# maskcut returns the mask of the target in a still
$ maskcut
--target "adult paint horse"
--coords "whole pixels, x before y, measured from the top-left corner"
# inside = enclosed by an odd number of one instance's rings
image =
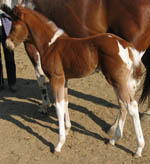
[[[59,122],[59,141],[54,151],[60,152],[71,126],[68,110],[68,104],[67,81],[72,78],[79,78],[87,76],[93,73],[97,70],[101,70],[109,84],[111,84],[116,92],[121,109],[122,118],[120,116],[114,138],[110,142],[113,146],[122,135],[124,124],[125,123],[127,110],[132,117],[136,134],[138,144],[136,154],[137,156],[141,156],[144,145],[144,140],[141,127],[138,110],[138,105],[134,97],[135,91],[140,79],[141,71],[141,58],[143,54],[138,52],[133,45],[117,36],[109,33],[101,34],[94,36],[81,39],[69,37],[65,32],[57,27],[54,23],[35,11],[18,6],[14,8],[12,14],[13,20],[12,25],[12,29],[6,41],[9,48],[13,49],[22,42],[31,43],[35,46],[38,51],[40,56],[42,69],[47,76],[52,89],[56,105],[56,111]]]
[[[150,43],[150,0],[110,0],[112,1],[104,0],[81,0],[77,2],[76,0],[44,0],[46,1],[40,0],[22,0],[22,4],[27,7],[29,7],[38,11],[46,16],[50,19],[54,21],[58,26],[65,30],[70,36],[75,37],[84,37],[96,34],[98,33],[111,32],[120,36],[126,40],[132,43],[139,52],[146,51],[143,58],[143,62],[146,67],[146,76],[143,91],[141,98],[141,102],[145,100],[150,93],[150,47],[149,49]],[[37,52],[35,48],[31,45],[26,45],[25,43],[26,50],[29,55]],[[150,114],[150,102],[149,100],[148,108],[144,113]],[[35,61],[32,62],[36,65]]]

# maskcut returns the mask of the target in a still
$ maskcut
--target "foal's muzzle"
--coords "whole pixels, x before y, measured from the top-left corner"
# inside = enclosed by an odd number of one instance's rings
[[[6,45],[9,49],[14,50],[15,46],[15,45],[11,39],[9,37],[6,41]]]

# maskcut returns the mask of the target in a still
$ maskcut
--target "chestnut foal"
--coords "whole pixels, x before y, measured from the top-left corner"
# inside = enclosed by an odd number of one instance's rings
[[[12,28],[7,40],[7,46],[12,49],[13,49],[22,42],[33,44],[35,46],[39,53],[41,61],[41,65],[45,75],[48,77],[50,85],[52,89],[56,105],[56,110],[59,122],[59,138],[58,143],[55,149],[56,152],[60,152],[71,126],[68,110],[68,102],[67,83],[68,79],[85,77],[99,70],[101,70],[109,84],[111,84],[114,89],[117,96],[121,111],[117,122],[117,126],[114,137],[109,141],[113,146],[122,135],[127,112],[127,110],[132,117],[137,139],[137,145],[136,155],[140,156],[145,145],[138,112],[138,105],[134,97],[135,92],[140,80],[141,70],[141,59],[143,52],[136,51],[132,44],[131,44],[117,36],[109,33],[102,34],[82,39],[69,37],[65,32],[57,27],[54,23],[35,11],[18,6],[12,10]]]

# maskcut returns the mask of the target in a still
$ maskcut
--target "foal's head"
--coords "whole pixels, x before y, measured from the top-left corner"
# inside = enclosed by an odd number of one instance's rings
[[[48,43],[51,39],[55,33],[58,29],[58,28],[53,22],[48,20],[47,18],[35,11],[30,9],[25,8],[20,5],[18,5],[12,10],[8,14],[11,16],[12,20],[12,27],[9,35],[6,42],[8,47],[11,49],[13,49],[17,46],[22,42],[26,41],[35,42],[35,38],[37,43],[39,44],[48,44]],[[43,39],[43,42],[40,40]]]
[[[19,6],[18,6],[14,8],[11,13],[12,23],[12,27],[9,35],[7,39],[6,43],[8,47],[8,48],[13,49],[17,46],[22,42],[28,39],[28,33],[27,26],[24,21],[25,13],[23,7]]]

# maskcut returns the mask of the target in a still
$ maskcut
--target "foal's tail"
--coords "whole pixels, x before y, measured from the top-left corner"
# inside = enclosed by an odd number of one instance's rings
[[[146,69],[146,73],[144,83],[142,94],[139,100],[139,103],[144,103],[145,101],[148,97],[149,95],[150,97],[150,54],[146,54],[148,53],[144,54],[143,58],[142,59],[144,66],[145,64]]]

